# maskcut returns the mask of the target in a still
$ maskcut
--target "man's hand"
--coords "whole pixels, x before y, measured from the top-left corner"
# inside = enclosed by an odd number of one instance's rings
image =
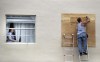
[[[87,19],[81,23],[83,24],[81,25],[85,26],[90,22],[90,18],[88,16],[84,17]]]
[[[90,22],[90,19],[87,15],[86,18],[87,23]]]

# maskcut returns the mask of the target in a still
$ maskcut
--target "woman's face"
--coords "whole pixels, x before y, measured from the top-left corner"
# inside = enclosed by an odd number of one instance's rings
[[[14,32],[14,29],[11,29],[11,32]]]

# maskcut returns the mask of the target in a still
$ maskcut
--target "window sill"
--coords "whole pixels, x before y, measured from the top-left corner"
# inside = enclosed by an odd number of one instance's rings
[[[8,42],[4,44],[37,44],[35,43],[23,43],[13,42],[15,43],[11,42]]]

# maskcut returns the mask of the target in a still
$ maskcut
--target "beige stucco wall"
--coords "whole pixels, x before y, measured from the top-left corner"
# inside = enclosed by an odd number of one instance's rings
[[[89,53],[90,58],[89,62],[100,62],[100,58],[99,60],[100,54],[100,41],[99,43],[100,37],[100,30],[99,26],[100,22],[100,10],[99,5],[100,7],[100,1],[98,0],[0,0],[0,62],[64,62],[63,51],[61,50],[63,50],[61,46],[61,14],[64,13],[83,13],[96,14],[96,47],[94,48],[89,48]],[[22,14],[29,15],[36,15],[36,43],[34,44],[7,44],[5,43],[6,37],[6,22],[5,15],[8,14],[13,14],[24,15]],[[76,60],[78,60],[77,58]]]

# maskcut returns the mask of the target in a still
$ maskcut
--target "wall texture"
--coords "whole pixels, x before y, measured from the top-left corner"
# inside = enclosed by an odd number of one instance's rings
[[[61,14],[64,13],[83,13],[96,14],[96,47],[94,48],[89,48],[89,52],[90,58],[89,62],[100,62],[100,58],[99,60],[100,54],[100,41],[99,43],[100,37],[100,26],[99,28],[100,20],[100,10],[99,5],[100,7],[100,1],[98,0],[0,0],[0,62],[64,62],[63,51],[62,47],[61,46]],[[6,39],[6,21],[5,16],[6,14],[10,14],[21,15],[25,14],[26,15],[36,15],[36,43],[34,44],[7,44],[5,43]]]

